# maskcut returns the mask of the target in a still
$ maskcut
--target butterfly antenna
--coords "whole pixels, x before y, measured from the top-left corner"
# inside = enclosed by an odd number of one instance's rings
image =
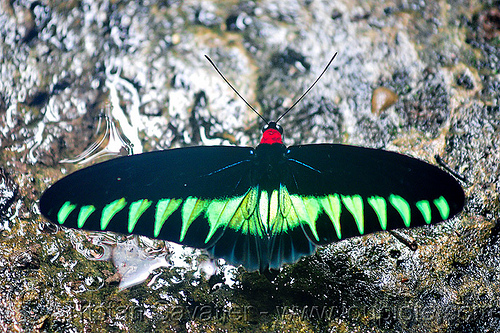
[[[304,92],[298,100],[296,100],[294,104],[285,111],[282,115],[277,118],[276,123],[281,119],[299,103],[308,93],[315,85],[321,78],[323,75],[327,70],[335,58],[337,54],[337,51],[330,60],[322,72],[309,88]]]
[[[256,109],[249,104],[231,84],[225,77],[212,60],[206,55],[205,56],[206,58],[222,78],[237,95],[239,97],[243,100],[245,104],[259,116],[266,124],[268,123],[267,119],[262,116]]]

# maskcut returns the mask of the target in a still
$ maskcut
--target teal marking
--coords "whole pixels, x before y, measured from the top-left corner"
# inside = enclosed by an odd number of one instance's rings
[[[387,227],[387,206],[386,201],[384,198],[377,196],[372,196],[367,199],[367,200],[370,205],[374,210],[377,216],[382,229],[383,230],[385,231]]]
[[[88,218],[96,209],[93,205],[88,205],[81,207],[78,217],[77,223],[78,227],[78,228],[82,228]]]
[[[431,209],[429,201],[425,200],[421,200],[421,201],[416,202],[416,205],[420,212],[421,212],[424,219],[427,224],[430,224],[432,218],[431,213]]]
[[[341,195],[342,201],[348,210],[353,216],[358,228],[359,233],[362,235],[364,234],[364,214],[363,201],[360,195],[347,196]]]
[[[440,196],[440,197],[432,201],[437,208],[443,220],[444,220],[448,219],[450,211],[449,205],[448,204],[446,200],[443,196]]]
[[[129,210],[128,229],[128,233],[132,233],[139,219],[144,212],[149,208],[152,203],[153,202],[146,199],[142,199],[131,203]]]
[[[102,209],[101,222],[101,230],[104,231],[113,217],[126,206],[127,203],[124,197],[116,200],[105,206],[103,210]]]
[[[399,213],[406,227],[410,227],[411,219],[411,213],[410,206],[407,201],[400,196],[392,194],[389,196],[389,200],[392,205]]]
[[[324,210],[329,217],[335,229],[337,237],[340,241],[341,238],[341,227],[340,222],[341,208],[341,204],[340,199],[338,194],[333,194],[319,199],[320,202]]]
[[[158,237],[161,230],[165,222],[170,216],[174,212],[175,212],[183,201],[180,199],[162,199],[157,202],[156,208],[155,218],[154,233],[154,237]]]
[[[58,222],[62,225],[70,214],[76,207],[76,205],[71,203],[70,201],[66,201],[62,206],[59,211],[57,215]]]

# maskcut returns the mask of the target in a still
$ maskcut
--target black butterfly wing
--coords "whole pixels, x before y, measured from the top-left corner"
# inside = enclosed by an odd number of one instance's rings
[[[72,228],[100,231],[112,231],[125,234],[132,233],[167,240],[198,248],[210,248],[224,232],[228,222],[233,216],[250,187],[250,170],[253,147],[218,147],[195,147],[160,151],[118,158],[82,169],[60,180],[44,192],[40,200],[41,213],[52,222]]]
[[[417,159],[396,153],[382,150],[335,144],[291,146],[286,152],[288,177],[285,185],[294,203],[294,207],[299,216],[303,230],[314,244],[325,244],[349,237],[385,230],[423,225],[442,221],[452,217],[461,211],[464,205],[464,192],[456,180],[449,174],[434,166]]]

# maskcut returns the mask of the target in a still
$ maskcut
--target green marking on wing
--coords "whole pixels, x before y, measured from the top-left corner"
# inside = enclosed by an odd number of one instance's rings
[[[446,200],[443,196],[440,196],[440,197],[432,201],[437,208],[443,220],[444,220],[448,219],[450,211],[449,205],[448,204]]]
[[[268,200],[264,199],[262,194],[259,199],[259,192],[258,187],[252,187],[242,196],[210,200],[201,199],[194,197],[189,197],[183,202],[181,213],[182,222],[180,238],[179,242],[183,241],[192,222],[198,218],[202,213],[210,228],[205,240],[205,244],[210,241],[219,228],[224,228],[228,227],[235,231],[256,236],[263,237],[266,232],[261,220],[261,213],[268,214],[269,206],[259,210],[257,206],[262,203],[270,204]],[[157,205],[157,215],[155,225],[155,235],[158,235],[165,220],[178,208],[181,203],[180,198],[175,203],[164,201]]]
[[[286,187],[285,189],[280,183],[280,189],[278,190],[273,190],[270,197],[268,211],[269,220],[269,224],[267,225],[267,229],[269,232],[272,228],[280,218],[279,213],[280,215],[280,208],[279,206],[280,204],[278,199],[281,195],[280,191],[284,188],[286,191]]]
[[[141,215],[149,208],[152,203],[152,201],[146,199],[142,199],[131,203],[129,210],[128,227],[128,233],[132,233]]]
[[[87,205],[82,207],[81,208],[78,217],[77,224],[78,228],[82,228],[84,225],[84,224],[88,218],[96,209],[93,205]]]
[[[259,209],[260,217],[263,225],[267,230],[267,228],[269,221],[269,209],[268,205],[269,203],[269,199],[267,191],[263,190],[262,190],[260,195],[259,204]]]
[[[180,242],[182,242],[186,235],[187,231],[191,224],[206,208],[209,204],[211,202],[207,200],[203,200],[193,197],[188,197],[184,202],[181,212],[182,220],[182,225],[180,237]]]
[[[297,217],[295,213],[290,195],[287,189],[284,185],[280,184],[280,188],[279,192],[278,201],[279,210],[278,214],[281,214],[282,217],[286,219],[290,216],[293,217],[293,216]]]
[[[266,232],[260,218],[260,209],[257,208],[259,202],[258,197],[259,191],[258,187],[253,187],[248,190],[246,194],[241,197],[230,199],[240,202],[232,217],[227,224],[228,227],[235,231],[246,235],[248,234],[262,238]]]
[[[182,199],[160,199],[156,206],[155,218],[154,231],[154,237],[158,237],[163,226],[166,220],[169,218],[172,213],[176,211],[182,202]]]
[[[256,210],[258,202],[258,197],[259,191],[258,187],[253,187],[249,189],[245,195],[241,205],[241,213],[243,216],[244,220],[251,218],[251,216],[256,216]]]
[[[252,188],[241,198],[233,198],[239,205],[227,227],[245,234],[250,234],[262,238],[266,235],[273,236],[277,236],[288,232],[304,223],[309,225],[316,238],[317,236],[315,225],[316,220],[319,213],[319,207],[317,201],[310,198],[302,198],[298,196],[291,196],[284,185],[281,184],[279,189],[273,190],[270,194],[266,191],[261,191],[259,196],[259,191],[258,187]],[[299,217],[297,211],[301,211],[302,217]]]
[[[280,184],[280,187],[278,191],[272,191],[277,195],[271,195],[271,207],[275,206],[277,208],[271,208],[273,218],[270,223],[269,228],[271,236],[277,236],[281,234],[286,233],[299,226],[300,226],[300,221],[298,217],[294,208],[292,200],[289,193],[287,189],[284,185]],[[274,196],[277,199],[273,199]],[[275,201],[276,203],[272,202]]]
[[[104,231],[113,217],[126,206],[127,203],[124,197],[116,200],[105,206],[102,212],[100,224],[101,224],[101,230]]]
[[[62,206],[59,211],[57,215],[57,219],[59,224],[64,224],[64,223],[69,215],[76,207],[76,205],[71,203],[70,201],[66,201]]]
[[[340,198],[338,194],[332,194],[334,195],[329,195],[325,197],[320,198],[319,200],[324,210],[329,217],[335,229],[338,239],[341,239],[341,228],[340,221],[341,209],[341,205]]]
[[[389,196],[389,200],[392,205],[399,213],[406,227],[410,227],[411,219],[411,213],[410,206],[407,201],[400,196],[392,194]]]
[[[210,227],[209,233],[207,235],[205,242],[206,244],[212,238],[216,231],[220,228],[224,228],[228,225],[235,215],[236,212],[239,208],[244,196],[239,196],[241,197],[230,198],[223,200],[213,200],[210,204],[206,209],[206,214]]]
[[[387,226],[387,206],[386,201],[384,198],[377,196],[372,196],[367,199],[367,200],[369,204],[374,210],[378,218],[382,230],[386,230]]]
[[[297,216],[301,223],[307,224],[310,228],[316,240],[319,241],[319,237],[317,233],[316,225],[316,221],[321,210],[320,202],[314,197],[308,197],[297,195],[290,195],[293,207]]]
[[[360,195],[347,196],[342,195],[341,197],[343,202],[347,209],[353,216],[358,228],[358,230],[361,235],[364,234],[364,216],[363,201]]]
[[[431,209],[429,201],[425,200],[421,200],[421,201],[416,202],[416,207],[418,208],[422,215],[426,223],[428,224],[430,223],[432,218],[431,215]]]

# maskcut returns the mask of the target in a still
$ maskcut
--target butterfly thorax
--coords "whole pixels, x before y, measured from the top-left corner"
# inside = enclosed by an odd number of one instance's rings
[[[282,141],[282,137],[283,129],[275,122],[269,122],[263,129],[263,134],[260,143],[255,149],[254,159],[253,161],[254,165],[252,179],[253,184],[258,186],[262,190],[264,190],[270,193],[274,190],[278,189],[283,180],[283,170],[286,165],[286,161],[285,157],[286,147]]]
[[[276,143],[272,144],[260,144],[256,147],[253,162],[255,167],[253,169],[252,181],[254,185],[258,185],[260,189],[270,192],[274,190],[278,189],[283,180],[283,174],[286,167],[286,157],[285,159],[286,146],[280,143]]]

